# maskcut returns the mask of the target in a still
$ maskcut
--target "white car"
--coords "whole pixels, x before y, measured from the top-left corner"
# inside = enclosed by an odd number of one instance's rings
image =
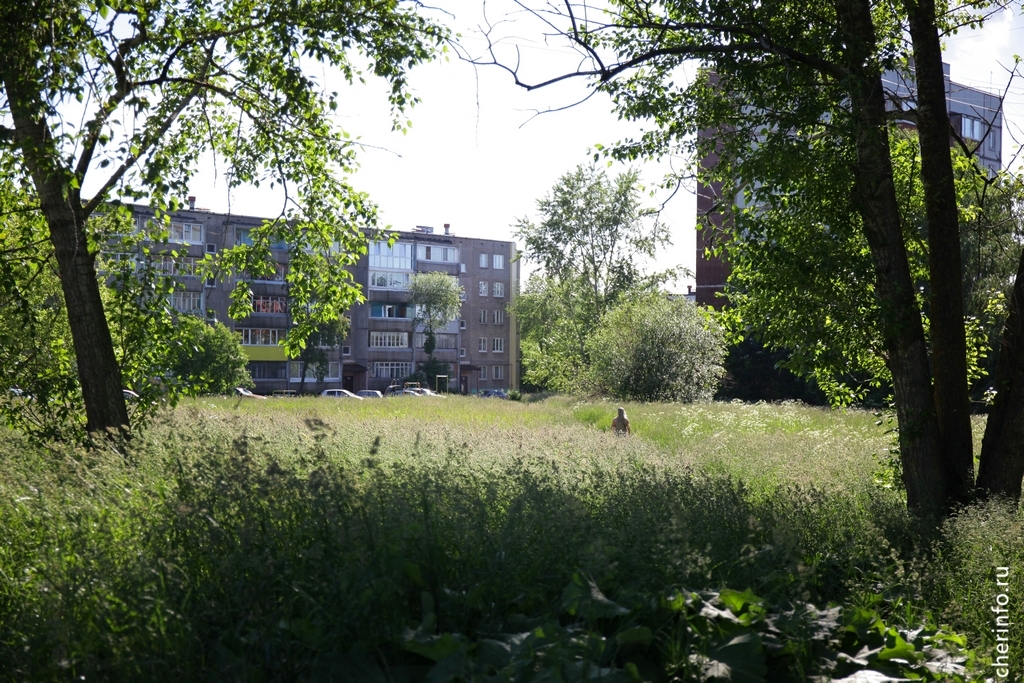
[[[327,389],[321,392],[321,396],[336,398],[350,398],[359,400],[363,400],[363,397],[344,389]]]
[[[361,390],[357,392],[357,396],[364,398],[382,398],[383,394],[379,391],[375,390]]]

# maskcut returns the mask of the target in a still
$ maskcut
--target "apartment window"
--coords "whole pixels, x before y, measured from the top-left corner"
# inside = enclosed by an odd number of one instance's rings
[[[493,366],[492,371],[492,379],[498,380],[503,379],[503,372],[504,366]]]
[[[493,344],[492,349],[494,353],[499,353],[504,351],[504,338],[493,338]]]
[[[183,313],[203,313],[203,296],[202,292],[176,291],[172,293],[171,299],[172,307],[176,310]]]
[[[500,254],[495,254],[492,258],[493,269],[504,269],[504,256]]]
[[[390,246],[384,241],[377,241],[369,244],[369,267],[374,268],[399,269],[412,270],[412,244],[400,242]]]
[[[458,249],[449,247],[444,247],[429,245],[418,245],[417,250],[417,257],[419,260],[448,263],[456,263],[459,259]]]
[[[282,329],[254,328],[236,328],[236,332],[241,338],[241,344],[249,346],[271,346],[276,345],[286,337],[286,331]]]
[[[372,366],[373,377],[377,378],[394,379],[403,379],[412,374],[412,362],[375,362]]]
[[[245,277],[257,282],[284,282],[285,280],[286,268],[284,264],[274,262],[272,272],[264,272],[258,275],[248,274]]]
[[[493,297],[504,297],[504,283],[500,282],[493,282]]]
[[[484,308],[479,311],[479,320],[478,320],[480,324],[487,324],[487,312]]]
[[[283,361],[252,361],[247,364],[247,368],[252,379],[285,379],[287,375],[287,371],[288,363]]]
[[[370,318],[385,318],[408,319],[412,319],[412,308],[407,304],[401,303],[397,304],[375,303],[370,303]]]
[[[487,353],[487,337],[480,337],[478,341],[478,351],[483,353]]]
[[[378,289],[408,289],[410,277],[410,273],[384,272],[370,271],[370,287]]]
[[[465,263],[460,263],[460,273],[466,273],[466,267]]]
[[[155,271],[166,275],[171,275],[181,277],[194,277],[201,267],[200,265],[203,259],[192,257],[174,257],[164,254],[153,255],[151,263]]]
[[[435,348],[439,350],[446,349],[450,350],[456,348],[457,339],[457,335],[453,334],[441,334],[435,333]],[[426,339],[426,333],[416,333],[414,336],[414,344],[415,348],[424,348]]]
[[[993,151],[997,150],[998,145],[997,138],[997,133],[995,128],[993,128],[989,131],[988,140],[988,145],[989,149]]]
[[[488,283],[485,281],[481,281],[479,284],[479,296],[488,296]]]
[[[342,355],[345,356],[351,356],[351,346],[342,346]]]
[[[466,325],[466,321],[464,320],[460,320],[460,329],[464,330],[467,326]]]
[[[492,311],[492,320],[494,325],[502,324],[504,319],[504,311],[500,309]]]
[[[968,116],[963,116],[961,123],[961,135],[965,138],[976,141],[981,140],[984,135],[985,122],[976,118]]]
[[[408,332],[393,332],[371,331],[369,334],[369,346],[375,348],[408,348]]]
[[[478,372],[478,380],[487,380],[488,376],[487,375],[487,366],[480,366]]]
[[[254,241],[253,239],[252,228],[235,228],[236,242],[237,245],[244,245],[251,246]],[[288,250],[288,245],[286,241],[280,239],[270,244],[271,249],[284,250]]]
[[[488,268],[488,255],[483,253],[479,254],[479,268]]]
[[[459,349],[459,357],[465,357],[466,355],[466,349],[463,347]]]
[[[260,314],[283,314],[287,313],[287,299],[283,296],[253,296],[252,299],[253,312]]]
[[[207,243],[206,246],[206,253],[213,254],[217,253],[217,245],[215,244]]]
[[[298,382],[302,381],[302,366],[305,366],[305,381],[317,381],[317,371],[322,369],[317,367],[318,364],[307,364],[301,361],[291,361],[289,364],[289,377],[291,382]],[[341,363],[337,362],[328,362],[323,381],[336,381],[340,379],[341,375]]]
[[[169,232],[169,241],[193,244],[203,243],[203,225],[197,223],[171,222]]]

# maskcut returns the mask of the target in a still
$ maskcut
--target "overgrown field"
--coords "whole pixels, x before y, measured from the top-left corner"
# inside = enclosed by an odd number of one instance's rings
[[[1024,517],[998,503],[965,511],[932,533],[906,515],[899,493],[874,484],[875,454],[885,454],[891,440],[869,412],[830,412],[797,405],[627,405],[635,435],[618,439],[607,432],[615,405],[555,398],[529,403],[454,397],[353,402],[323,399],[201,400],[165,413],[126,453],[91,453],[33,447],[11,432],[0,439],[0,681],[361,681],[806,680],[813,674],[838,679],[864,669],[935,680],[996,678],[999,641],[1010,664],[1008,680],[1024,671]],[[1009,640],[997,641],[997,594],[1008,596]]]

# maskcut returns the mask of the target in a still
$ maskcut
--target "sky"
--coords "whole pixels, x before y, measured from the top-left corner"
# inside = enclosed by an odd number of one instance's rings
[[[565,173],[592,160],[595,144],[609,144],[639,132],[639,124],[620,121],[603,93],[578,104],[589,92],[582,79],[529,92],[515,84],[510,74],[496,67],[475,66],[449,53],[448,58],[414,68],[409,82],[421,102],[407,113],[412,125],[406,133],[394,132],[384,84],[371,80],[365,85],[334,84],[329,73],[319,75],[342,94],[337,123],[361,142],[360,167],[349,180],[355,188],[367,192],[379,208],[382,223],[403,231],[422,224],[440,229],[446,223],[459,236],[512,240],[517,219],[537,219],[536,205]],[[976,31],[965,30],[947,40],[945,54],[953,81],[983,89],[1004,90],[1015,52],[1024,55],[1024,17],[1005,12]],[[663,250],[654,267],[685,266],[694,270],[696,202],[692,186],[672,194],[656,188],[669,163],[639,165],[641,177],[654,194],[647,199],[650,206],[663,206],[661,220],[670,228],[673,245]],[[541,28],[518,17],[506,15],[493,1],[487,6],[492,23],[504,18],[509,22],[498,26],[519,48],[525,77],[538,79],[575,69],[573,52],[542,40]],[[248,215],[275,216],[280,210],[280,199],[271,192],[241,188],[228,192],[224,180],[207,171],[200,174],[191,187],[199,207]],[[1003,163],[1024,143],[1024,79],[1012,83],[1004,108]],[[467,10],[438,16],[461,34],[459,42],[469,53],[480,54],[487,44],[476,28],[483,24],[482,4],[463,0],[457,4]],[[626,167],[617,164],[606,170],[612,175],[624,171]],[[679,292],[694,281],[685,278],[675,285]],[[515,52],[505,51],[503,59],[513,60]]]

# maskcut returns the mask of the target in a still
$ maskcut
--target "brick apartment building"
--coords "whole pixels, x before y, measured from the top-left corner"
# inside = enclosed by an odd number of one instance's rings
[[[994,173],[1002,169],[1001,155],[1002,143],[1002,119],[1001,98],[997,95],[950,81],[950,66],[944,63],[947,108],[952,128],[960,132],[962,139],[976,144],[975,154],[980,164]],[[707,216],[715,228],[698,230],[696,249],[696,303],[721,309],[727,300],[722,296],[731,268],[722,257],[708,255],[709,249],[717,245],[725,234],[721,229],[729,219],[728,214],[734,198],[729,198],[721,183],[709,185],[698,182],[697,193],[697,218]],[[909,74],[890,71],[883,73],[883,85],[886,91],[887,107],[890,111],[904,111],[915,106],[915,87],[912,70]],[[702,168],[713,168],[718,161],[717,155],[712,154],[701,161]],[[898,123],[907,128],[915,127],[911,120],[903,120]],[[714,135],[714,131],[702,131],[701,135],[706,138]]]
[[[412,374],[426,358],[423,330],[414,328],[407,289],[411,274],[439,270],[455,277],[466,291],[460,319],[436,332],[435,358],[448,364],[450,389],[466,393],[519,387],[519,344],[515,326],[507,310],[518,292],[519,266],[514,242],[456,236],[446,224],[442,232],[422,225],[409,232],[399,231],[396,243],[374,242],[353,269],[356,282],[362,287],[367,301],[349,310],[350,335],[341,348],[328,349],[329,365],[325,380],[319,383],[309,370],[303,383],[301,362],[287,360],[279,342],[285,338],[290,322],[287,283],[288,253],[285,244],[273,250],[277,271],[266,279],[252,281],[253,314],[239,321],[228,317],[229,297],[236,280],[203,280],[192,274],[195,263],[206,255],[249,241],[250,231],[262,224],[264,218],[221,214],[195,208],[194,198],[190,198],[190,209],[177,212],[171,219],[168,252],[172,247],[176,254],[162,256],[161,269],[176,276],[181,288],[173,294],[172,304],[177,311],[219,320],[238,332],[258,394],[303,387],[306,393],[331,388],[382,390]],[[154,215],[147,207],[135,206],[135,220],[141,226]]]

